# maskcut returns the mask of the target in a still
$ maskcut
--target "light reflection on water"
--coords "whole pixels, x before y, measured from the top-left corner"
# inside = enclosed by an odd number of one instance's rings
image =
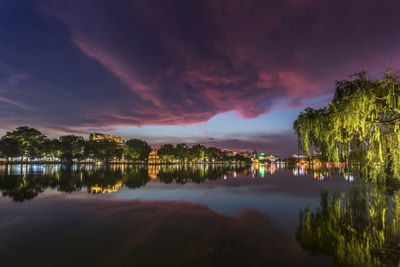
[[[107,263],[112,266],[137,264],[148,265],[159,264],[175,266],[183,265],[204,266],[238,265],[255,266],[268,264],[279,265],[290,265],[294,262],[310,266],[331,265],[333,261],[323,256],[312,257],[302,250],[294,236],[299,220],[299,211],[311,204],[314,209],[320,206],[321,190],[329,190],[330,194],[342,194],[352,188],[355,181],[352,172],[333,168],[309,169],[299,166],[288,168],[281,164],[253,165],[211,165],[169,165],[165,166],[119,165],[100,166],[96,165],[0,165],[0,190],[3,196],[0,200],[0,262],[5,261],[7,266],[26,266],[28,259],[31,266],[46,264],[50,266],[65,253],[74,254],[79,261],[64,257],[64,261],[56,265],[66,266]],[[15,261],[15,257],[23,247],[28,247],[31,252],[25,252],[24,257]],[[155,248],[160,249],[159,258],[151,257],[147,252]],[[300,242],[307,249],[307,231]],[[43,248],[52,253],[43,258]],[[185,246],[184,254],[176,253]],[[91,246],[90,252],[84,249]],[[99,246],[104,241],[106,245]]]
[[[116,198],[132,195],[132,191],[141,190],[135,194],[141,197],[153,199],[157,199],[165,192],[159,192],[154,196],[145,197],[147,191],[152,191],[156,188],[172,190],[188,191],[189,187],[192,194],[195,189],[214,188],[228,192],[227,188],[237,183],[236,187],[241,186],[246,188],[246,192],[261,191],[263,187],[280,187],[285,186],[289,190],[297,184],[295,177],[300,176],[308,177],[300,184],[309,183],[307,186],[317,187],[309,177],[313,177],[315,181],[322,181],[332,176],[331,170],[310,170],[303,167],[296,167],[290,170],[285,168],[284,164],[270,164],[236,165],[149,165],[110,165],[104,166],[87,164],[67,166],[59,164],[32,164],[0,165],[0,190],[4,197],[8,197],[16,201],[23,201],[32,199],[38,196],[45,190],[68,193],[85,191],[89,194],[114,193]],[[339,175],[334,173],[333,178],[328,183],[336,184],[342,182]],[[353,181],[353,175],[346,172],[343,176],[346,181]],[[262,182],[265,178],[269,178],[267,182]],[[295,188],[300,194],[301,189]],[[282,179],[289,182],[282,183]],[[121,189],[123,193],[118,194]],[[231,181],[238,179],[238,182]],[[225,184],[220,182],[225,180]]]
[[[219,213],[229,215],[234,215],[245,209],[255,209],[273,217],[286,218],[296,218],[300,209],[309,204],[317,206],[319,202],[319,195],[322,188],[329,187],[335,192],[340,192],[349,187],[349,183],[341,175],[333,173],[329,174],[326,170],[310,170],[303,168],[286,169],[283,164],[223,165],[213,165],[151,165],[147,166],[139,165],[111,165],[107,166],[91,165],[75,165],[71,166],[57,165],[10,165],[0,170],[0,189],[4,199],[10,198],[15,201],[29,201],[38,197],[52,195],[63,197],[72,196],[81,198],[117,200],[178,201],[186,201],[202,204]]]

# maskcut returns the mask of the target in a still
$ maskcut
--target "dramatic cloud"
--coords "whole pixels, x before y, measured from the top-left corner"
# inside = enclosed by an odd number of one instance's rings
[[[0,75],[0,119],[4,127],[24,123],[53,127],[107,127],[115,125],[183,125],[203,122],[220,113],[236,111],[245,119],[250,119],[280,108],[305,108],[304,101],[333,92],[334,81],[362,70],[381,72],[387,67],[397,67],[400,59],[399,10],[400,2],[388,0],[378,4],[373,1],[328,1],[306,0],[266,1],[195,0],[149,1],[130,0],[114,1],[99,0],[77,1],[61,1],[38,0],[31,3],[7,1],[0,13],[3,23],[0,28],[3,41],[0,45],[0,63],[12,71]]]
[[[218,113],[235,110],[247,118],[252,118],[269,111],[276,104],[283,100],[288,99],[297,105],[303,100],[331,92],[334,80],[364,69],[371,70],[390,65],[393,55],[398,55],[400,40],[397,33],[400,20],[396,14],[400,4],[388,0],[386,5],[377,6],[363,1],[352,2],[342,1],[321,2],[317,1],[163,1],[123,1],[113,2],[97,1],[77,1],[38,2],[38,7],[66,24],[70,37],[70,42],[116,77],[122,84],[130,89],[130,93],[122,90],[120,85],[106,89],[125,96],[122,102],[111,100],[107,109],[96,110],[97,116],[88,113],[87,123],[140,125],[147,124],[187,124],[205,121]]]

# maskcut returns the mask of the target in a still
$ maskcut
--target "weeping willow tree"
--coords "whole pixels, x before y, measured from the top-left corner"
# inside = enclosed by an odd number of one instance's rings
[[[322,254],[331,256],[336,266],[398,266],[400,258],[400,192],[396,192],[390,197],[374,188],[366,188],[355,188],[348,193],[332,194],[325,190],[321,192],[321,203],[319,208],[313,210],[310,205],[300,213],[299,224],[296,234],[296,239],[303,248],[313,255]]]
[[[309,156],[312,147],[320,151],[326,160],[335,162],[356,160],[365,164],[370,172],[389,172],[392,177],[400,178],[400,77],[394,71],[388,70],[381,79],[376,80],[368,79],[366,73],[362,72],[354,75],[347,80],[337,81],[335,94],[331,103],[326,107],[319,109],[308,108],[299,115],[293,126],[294,130],[298,136],[300,148]]]

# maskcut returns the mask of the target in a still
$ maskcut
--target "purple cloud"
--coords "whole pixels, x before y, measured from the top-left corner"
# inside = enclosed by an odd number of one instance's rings
[[[43,5],[48,13],[64,22],[70,33],[70,41],[85,55],[99,63],[130,90],[123,92],[125,98],[120,102],[112,100],[106,110],[87,107],[86,124],[106,125],[187,124],[202,122],[220,113],[235,110],[245,118],[253,118],[269,111],[274,104],[289,98],[293,104],[286,105],[298,107],[302,100],[332,92],[333,82],[361,70],[378,70],[394,64],[399,54],[399,37],[396,33],[400,20],[394,11],[400,6],[396,1],[387,1],[387,5],[378,6],[363,2],[351,3],[344,1],[321,2],[312,0],[271,2],[263,1],[168,1],[123,1],[116,3],[105,1],[91,1],[84,3],[77,1],[54,2]],[[121,90],[109,88],[119,94]],[[131,98],[137,99],[130,106]]]
[[[399,1],[388,0],[379,4],[358,0],[350,2],[342,0],[334,1],[301,0],[269,1],[254,0],[246,1],[215,0],[197,1],[124,0],[120,1],[91,0],[85,1],[59,1],[39,0],[27,3],[6,0],[7,4],[0,11],[4,24],[0,25],[0,33],[3,37],[0,46],[0,131],[3,132],[18,125],[27,124],[53,132],[65,131],[83,133],[93,129],[106,129],[118,126],[167,125],[184,125],[204,122],[221,113],[236,111],[245,120],[279,109],[301,109],[316,99],[333,93],[334,81],[362,70],[371,71],[374,76],[388,67],[398,67],[400,58],[400,18],[397,13],[400,7]],[[217,141],[234,149],[256,146],[266,147],[273,143],[250,136],[235,138],[227,137],[229,144]],[[287,140],[285,129],[277,143],[284,144]]]

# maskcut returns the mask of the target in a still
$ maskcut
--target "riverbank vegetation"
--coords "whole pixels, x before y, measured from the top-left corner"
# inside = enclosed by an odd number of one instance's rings
[[[77,162],[130,162],[145,163],[151,150],[152,150],[147,142],[139,139],[131,139],[123,143],[120,143],[109,140],[97,140],[99,141],[85,140],[83,137],[74,135],[66,135],[58,138],[50,139],[39,130],[25,126],[22,126],[11,132],[7,132],[0,140],[0,157],[6,162],[28,162],[33,161],[56,162],[64,162],[68,163]],[[239,155],[233,155],[214,147],[209,147],[199,144],[190,147],[185,144],[171,145],[173,144],[163,144],[158,151],[161,163],[205,163],[209,162],[218,163],[245,163],[250,162],[250,159]]]
[[[337,81],[335,94],[331,103],[326,107],[318,109],[307,108],[298,117],[293,126],[294,130],[299,138],[299,145],[306,155],[310,156],[312,148],[316,150],[326,162],[354,162],[361,163],[367,176],[376,179],[381,179],[380,177],[400,178],[400,77],[394,71],[389,70],[379,79],[368,79],[366,73],[362,72],[354,75],[348,80]]]

